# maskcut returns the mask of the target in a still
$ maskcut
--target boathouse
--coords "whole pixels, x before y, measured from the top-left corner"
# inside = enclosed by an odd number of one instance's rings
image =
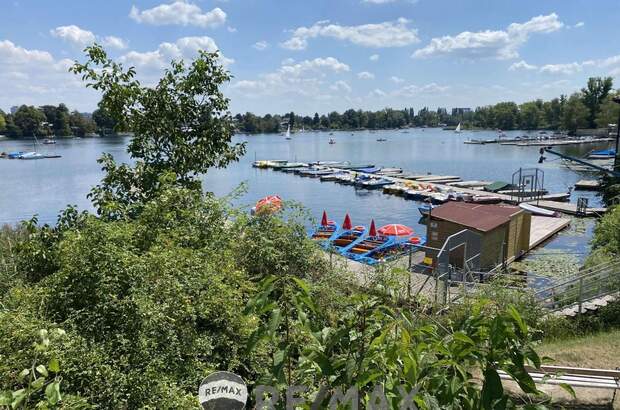
[[[437,249],[442,248],[447,238],[452,235],[465,229],[476,232],[480,238],[480,243],[476,245],[480,250],[479,266],[481,270],[487,271],[505,263],[509,263],[529,250],[531,218],[531,214],[516,206],[479,204],[450,201],[433,209],[427,224],[427,246]],[[462,269],[467,243],[450,250],[450,264]],[[435,252],[428,250],[426,256],[434,259]]]

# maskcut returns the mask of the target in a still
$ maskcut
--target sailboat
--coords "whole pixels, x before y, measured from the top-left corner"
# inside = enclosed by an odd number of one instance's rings
[[[461,133],[461,123],[459,122],[454,132],[457,133]]]
[[[291,140],[290,123],[287,128],[285,139],[290,140]]]

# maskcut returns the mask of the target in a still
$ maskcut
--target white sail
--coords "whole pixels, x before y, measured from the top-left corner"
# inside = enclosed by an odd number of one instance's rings
[[[456,128],[455,131],[456,133],[460,133],[461,131],[461,123],[459,123]]]
[[[290,123],[287,128],[286,134],[286,138],[290,138],[291,133],[290,132]]]

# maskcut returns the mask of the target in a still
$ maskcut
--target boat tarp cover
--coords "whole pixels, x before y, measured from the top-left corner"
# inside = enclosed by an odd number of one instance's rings
[[[511,186],[511,184],[507,182],[501,181],[496,181],[484,187],[484,190],[487,191],[492,192],[496,192],[507,188]]]

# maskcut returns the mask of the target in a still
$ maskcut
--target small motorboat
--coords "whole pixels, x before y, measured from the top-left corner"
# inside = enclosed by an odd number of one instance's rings
[[[560,213],[556,211],[549,210],[525,203],[521,203],[520,202],[519,207],[529,212],[534,215],[540,216],[553,217],[559,217]]]
[[[431,213],[432,209],[436,208],[438,206],[430,204],[419,206],[418,209],[421,215],[427,217]]]
[[[375,140],[378,142],[385,142],[388,140],[385,138],[379,138]]]
[[[375,178],[368,180],[361,183],[361,187],[368,189],[377,189],[394,184],[392,183],[394,182],[384,178]]]
[[[25,153],[21,151],[17,151],[15,152],[10,152],[7,154],[7,158],[10,159],[18,159]]]
[[[332,145],[336,143],[335,139],[331,138],[329,140],[329,144]]]
[[[395,175],[402,174],[403,171],[402,168],[382,168],[381,170],[377,172],[377,174],[382,175]]]
[[[330,174],[320,176],[320,180],[323,181],[337,181],[340,177],[349,175],[348,173],[341,171],[335,171],[337,172],[333,172]]]
[[[367,167],[363,168],[357,168],[351,169],[356,172],[367,173],[376,173],[380,171],[382,169],[375,167]]]
[[[52,138],[46,138],[45,140],[44,138],[43,144],[49,145],[56,144],[56,140]]]
[[[24,160],[34,160],[45,159],[45,156],[39,153],[35,152],[27,152],[18,157],[19,159]]]
[[[588,159],[606,159],[615,158],[616,154],[616,151],[612,149],[609,149],[605,150],[595,150],[591,151],[588,155]]]

